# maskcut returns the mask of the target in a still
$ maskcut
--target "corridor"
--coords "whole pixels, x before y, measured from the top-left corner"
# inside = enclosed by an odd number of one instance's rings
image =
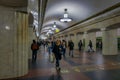
[[[1,41],[0,48],[0,80],[120,80],[120,0],[0,0],[0,43]],[[53,51],[56,57],[57,61],[53,63],[50,62],[49,55],[50,50],[54,50]],[[37,56],[37,61],[33,62],[32,60],[36,60],[36,53],[39,48]],[[66,55],[65,59],[62,55],[62,60],[61,57],[61,51],[63,56],[66,51]],[[48,51],[46,46],[45,49],[43,46],[47,45],[49,50]],[[71,56],[69,56],[69,49],[70,49]],[[60,68],[59,67],[59,58],[60,60]],[[56,69],[61,69],[60,72]]]
[[[29,62],[29,70],[28,74],[22,77],[15,79],[16,80],[120,80],[120,76],[119,78],[120,72],[120,55],[110,56],[104,56],[100,53],[99,52],[91,53],[83,52],[79,53],[78,50],[75,50],[74,53],[74,58],[71,58],[68,54],[68,49],[67,51],[65,60],[63,57],[60,63],[61,67],[61,71],[59,72],[57,72],[55,68],[55,64],[54,63],[50,63],[48,53],[45,47],[45,50],[44,47],[41,47],[38,53],[38,58],[36,62],[32,63],[30,59]]]

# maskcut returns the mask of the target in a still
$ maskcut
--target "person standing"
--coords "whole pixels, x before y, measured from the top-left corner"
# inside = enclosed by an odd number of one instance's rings
[[[47,48],[48,46],[48,52],[50,56],[51,50],[51,42],[49,40],[48,44]]]
[[[39,48],[39,46],[35,40],[34,39],[32,44],[31,44],[32,56],[32,61],[36,61],[37,57],[37,52]]]
[[[70,46],[69,48],[70,45],[70,41],[69,39],[67,47],[68,46],[69,47],[68,53],[69,51],[69,57],[70,55]]]
[[[79,50],[80,51],[81,51],[82,45],[82,40],[80,40],[78,44]]]
[[[73,52],[74,46],[74,42],[73,44],[72,40],[70,40],[69,44],[68,47],[69,45],[70,55],[72,57],[74,57]]]
[[[66,46],[67,48],[66,41],[64,40],[62,40],[62,48],[63,46],[62,52],[64,59],[66,56],[65,57],[66,52]]]

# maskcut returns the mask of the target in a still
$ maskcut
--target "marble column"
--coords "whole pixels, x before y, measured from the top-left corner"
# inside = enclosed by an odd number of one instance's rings
[[[0,41],[2,42],[0,46],[0,71],[1,69],[0,74],[0,79],[10,78],[23,76],[24,75],[28,73],[28,15],[27,13],[15,12],[16,11],[12,8],[2,7],[0,5],[0,11],[3,11],[0,14],[1,15],[0,18],[0,24],[1,28],[0,35]]]
[[[88,45],[89,41],[88,34],[87,32],[84,32],[83,37],[84,40],[85,38],[85,44],[84,51],[87,51],[88,49]]]
[[[78,34],[74,33],[74,38],[73,39],[74,45],[74,49],[78,49],[78,43],[77,39],[78,41],[77,35]]]
[[[15,54],[18,54],[14,57],[14,61],[15,67],[14,66],[15,72],[16,77],[17,76],[21,76],[27,74],[28,70],[28,39],[27,41],[28,37],[27,39],[28,35],[28,24],[27,26],[28,22],[28,18],[27,14],[17,12],[16,15],[16,22],[19,24],[16,24],[17,28],[16,27],[17,32],[16,30],[16,34],[15,38],[16,36],[15,43],[16,47],[14,47],[15,51],[16,49]]]
[[[70,39],[71,39],[69,34],[67,34],[67,44]]]
[[[102,54],[105,55],[117,55],[118,54],[117,45],[117,29],[115,29],[107,31],[105,29],[101,29],[102,31],[102,41],[103,45]]]

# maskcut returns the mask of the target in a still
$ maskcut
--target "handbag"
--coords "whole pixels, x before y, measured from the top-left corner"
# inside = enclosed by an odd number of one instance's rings
[[[55,59],[55,57],[53,53],[51,53],[50,56],[50,62],[53,63],[54,63]]]

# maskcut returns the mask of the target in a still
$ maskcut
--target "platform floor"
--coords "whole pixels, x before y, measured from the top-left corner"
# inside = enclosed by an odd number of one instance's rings
[[[14,80],[120,80],[120,54],[115,56],[104,56],[99,52],[94,52],[90,53],[84,52],[79,52],[78,50],[74,50],[74,56],[73,58],[69,56],[68,51],[68,49],[66,53],[66,58],[62,58],[62,60],[60,62],[61,71],[60,72],[55,69],[55,63],[50,63],[49,60],[49,56],[47,50],[42,47],[41,47],[38,53],[38,57],[36,62],[31,62],[33,61],[29,60],[29,73],[26,75],[22,77],[21,77]]]

